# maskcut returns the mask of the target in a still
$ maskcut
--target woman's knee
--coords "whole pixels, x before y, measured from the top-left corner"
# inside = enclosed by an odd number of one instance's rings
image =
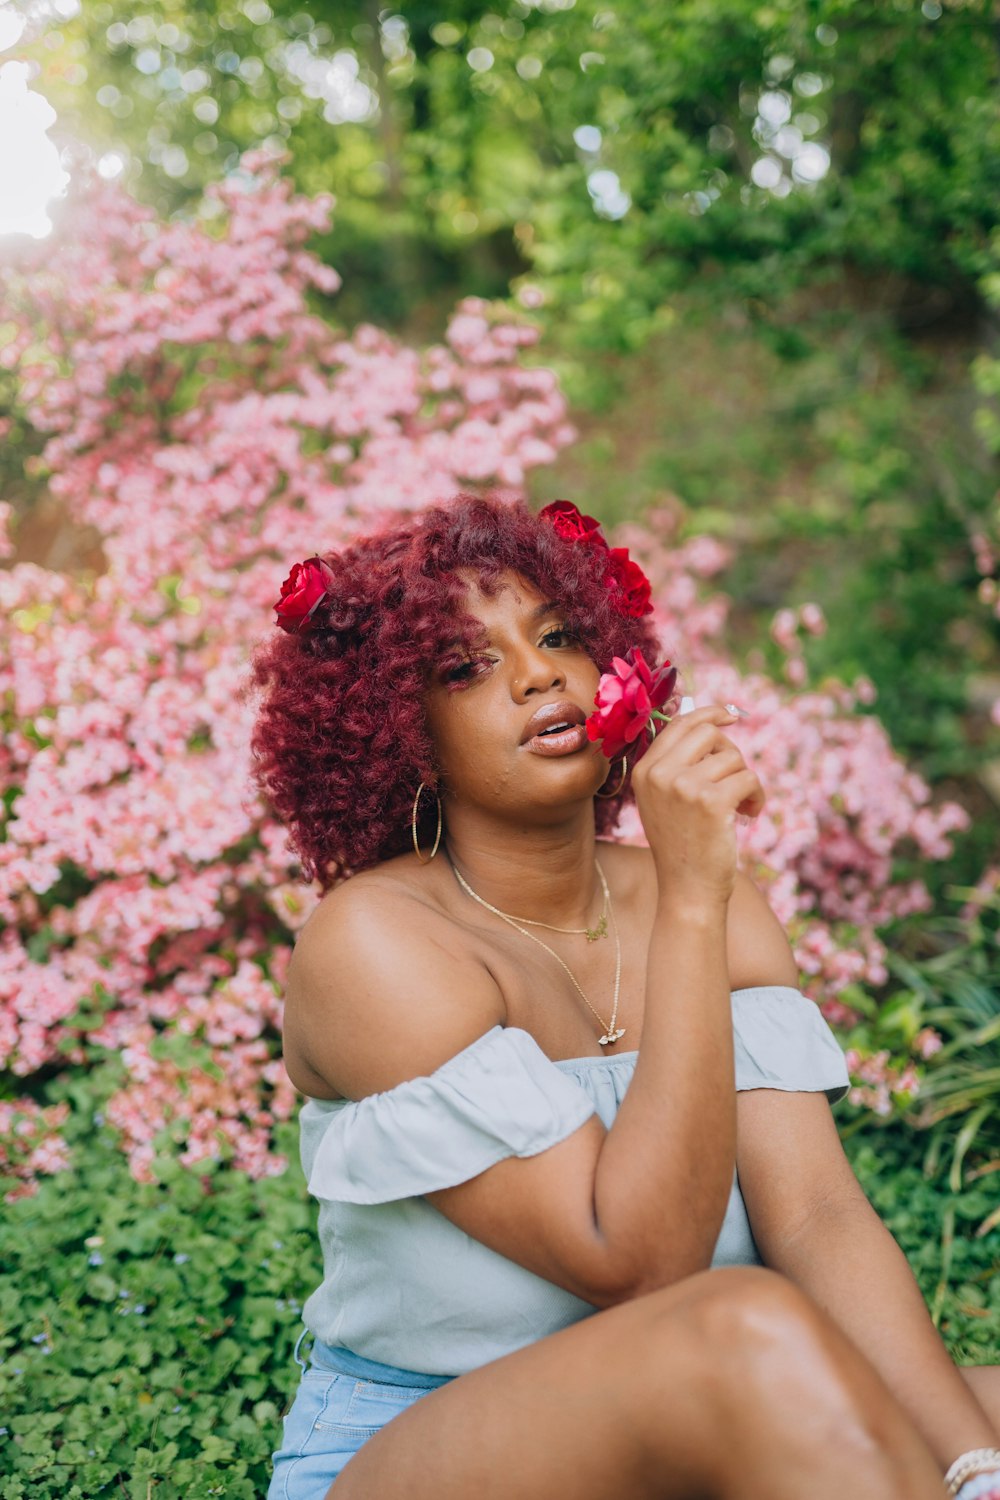
[[[760,1267],[712,1271],[691,1311],[712,1344],[724,1344],[732,1355],[752,1363],[773,1353],[781,1355],[796,1348],[803,1350],[816,1341],[824,1321],[824,1315],[794,1284],[780,1274]]]
[[[817,1405],[825,1405],[836,1422],[845,1422],[860,1405],[855,1373],[846,1342],[819,1307],[784,1276],[761,1267],[715,1269],[691,1278],[682,1300],[651,1297],[645,1337],[647,1351],[654,1364],[661,1353],[675,1362],[680,1344],[684,1345],[695,1379],[701,1373],[717,1402],[737,1401],[743,1410],[756,1404],[773,1411],[782,1398],[815,1396]]]
[[[699,1344],[732,1350],[735,1339],[751,1353],[769,1341],[793,1338],[803,1321],[808,1322],[812,1314],[811,1304],[791,1283],[776,1273],[760,1267],[736,1267],[700,1272],[675,1285],[641,1297],[644,1330],[653,1353],[660,1342],[671,1343],[680,1325],[696,1328]]]
[[[724,1490],[731,1477],[723,1472],[733,1455],[781,1454],[791,1466],[814,1466],[830,1477],[815,1455],[826,1455],[862,1494],[915,1495],[907,1477],[927,1467],[928,1455],[914,1454],[910,1431],[901,1410],[867,1361],[822,1309],[785,1277],[762,1268],[733,1268],[702,1273],[668,1293],[651,1293],[639,1323],[641,1359],[650,1414],[669,1409],[667,1393],[677,1390],[677,1367],[685,1368],[682,1418],[693,1436],[702,1435],[702,1452],[714,1452],[714,1478]],[[662,1431],[654,1422],[648,1426],[652,1452]]]
[[[674,1285],[643,1295],[631,1304],[637,1315],[631,1350],[635,1378],[654,1389],[683,1370],[688,1385],[700,1388],[705,1401],[717,1405],[716,1397],[725,1398],[725,1383],[744,1384],[748,1375],[745,1366],[757,1363],[772,1340],[788,1338],[796,1316],[793,1296],[787,1298],[779,1276],[758,1268],[734,1268],[700,1272]]]

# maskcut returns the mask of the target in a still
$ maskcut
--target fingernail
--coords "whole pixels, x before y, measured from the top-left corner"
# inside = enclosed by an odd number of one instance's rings
[[[745,717],[750,716],[748,711],[732,703],[726,703],[724,706],[726,711],[734,716]]]
[[[689,696],[684,696],[681,700],[680,706],[678,711],[679,715],[687,714],[693,710],[695,706],[693,697]]]

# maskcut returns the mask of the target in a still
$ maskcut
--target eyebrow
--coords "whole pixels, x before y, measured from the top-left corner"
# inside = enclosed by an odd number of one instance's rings
[[[527,618],[532,623],[536,623],[546,616],[553,613],[566,613],[566,606],[559,601],[547,601],[540,604],[530,612]]]

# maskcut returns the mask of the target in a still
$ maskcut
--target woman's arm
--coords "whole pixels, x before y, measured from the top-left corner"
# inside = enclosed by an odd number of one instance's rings
[[[828,1101],[824,1094],[757,1089],[737,1093],[737,1172],[757,1247],[766,1265],[790,1278],[830,1315],[868,1358],[901,1402],[945,1469],[962,1450],[995,1445],[999,1435],[954,1365],[934,1327],[905,1256],[864,1195],[844,1153]],[[751,965],[763,977],[739,980],[740,985],[771,982],[799,987],[800,977],[787,936],[763,895],[757,891],[730,912],[735,924],[729,935],[734,975],[740,954],[754,954]]]
[[[868,1358],[901,1403],[945,1469],[964,1450],[995,1445],[1000,1437],[950,1358],[934,1326],[904,1254],[868,1202],[844,1154],[828,1102],[823,1094],[787,1093],[763,1089],[738,1094],[737,1169],[756,1243],[765,1264],[787,1276],[824,1309]]]
[[[695,908],[666,907],[656,941],[657,971],[650,981],[655,1006],[668,1014],[653,1023],[646,1068],[651,1076],[622,1126],[632,1090],[608,1131],[582,1085],[574,1083],[535,1044],[530,1076],[523,1060],[504,1083],[527,1091],[537,1111],[539,1093],[571,1091],[584,1120],[557,1139],[564,1103],[550,1108],[543,1127],[511,1129],[501,1118],[503,1153],[494,1165],[455,1174],[445,1165],[439,1187],[421,1189],[428,1202],[473,1238],[594,1306],[607,1307],[708,1266],[730,1193],[735,1165],[735,1102],[726,938],[726,908],[702,918]],[[345,1098],[356,1102],[433,1074],[490,1031],[507,1023],[504,999],[488,967],[445,917],[390,883],[358,876],[342,885],[300,932],[287,979],[286,1005],[300,1049],[314,1072]],[[461,1145],[463,1111],[481,1122],[487,1136],[502,1102],[491,1099],[487,1080],[481,1078],[476,1095],[454,1101],[455,1122],[441,1121],[441,1138],[428,1137],[426,1155],[447,1162],[449,1134]],[[709,1132],[704,1128],[705,1094],[724,1095],[729,1096]],[[628,1132],[603,1179],[599,1163],[624,1130]],[[554,1143],[527,1155],[533,1137],[552,1134]],[[713,1168],[698,1179],[700,1160]],[[667,1023],[671,1013],[679,1017],[673,1032]]]

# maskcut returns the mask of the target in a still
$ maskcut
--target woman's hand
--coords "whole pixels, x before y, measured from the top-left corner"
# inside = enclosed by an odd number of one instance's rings
[[[749,770],[738,747],[721,731],[738,718],[719,705],[711,705],[673,719],[657,735],[636,766],[631,779],[638,811],[654,860],[661,894],[726,908],[735,883],[737,852],[734,824],[736,813],[757,816],[767,797],[757,775]]]

